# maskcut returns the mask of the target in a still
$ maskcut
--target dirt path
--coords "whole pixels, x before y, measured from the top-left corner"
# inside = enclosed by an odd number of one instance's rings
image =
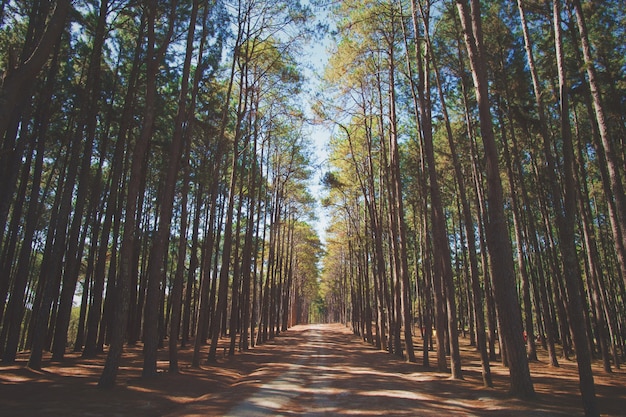
[[[270,348],[260,347],[268,357],[259,357],[263,365],[227,391],[174,412],[170,416],[224,415],[229,416],[288,416],[292,415],[315,416],[378,416],[383,415],[406,416],[563,416],[582,415],[579,404],[575,403],[576,392],[565,403],[558,393],[540,393],[535,401],[524,402],[507,397],[506,388],[484,389],[478,384],[479,376],[468,367],[465,381],[451,381],[448,375],[425,370],[418,366],[394,359],[384,352],[378,351],[360,341],[341,325],[295,326],[277,339]],[[501,384],[506,384],[506,375],[495,375]]]
[[[110,391],[95,388],[104,362],[104,355],[92,360],[81,359],[79,354],[70,354],[62,364],[45,361],[41,373],[25,369],[27,354],[23,354],[15,365],[0,364],[0,416],[169,416],[353,416],[582,416],[575,362],[561,361],[561,368],[550,368],[543,362],[530,364],[537,395],[535,400],[525,402],[507,397],[508,371],[499,364],[492,365],[495,388],[482,388],[478,358],[474,348],[462,341],[463,381],[450,380],[448,373],[441,373],[399,360],[366,344],[341,324],[296,326],[267,343],[233,357],[221,356],[216,364],[204,364],[198,369],[189,367],[191,352],[189,347],[180,351],[181,372],[176,375],[167,374],[167,350],[160,351],[159,369],[164,370],[158,377],[147,380],[140,378],[142,361],[141,346],[127,349],[116,387]],[[626,370],[618,370],[612,375],[603,374],[596,363],[594,370],[599,405],[603,416],[626,416]]]

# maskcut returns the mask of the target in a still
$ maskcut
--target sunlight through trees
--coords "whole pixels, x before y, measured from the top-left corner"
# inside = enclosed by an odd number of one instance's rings
[[[479,351],[483,385],[493,386],[490,365],[499,360],[510,370],[510,393],[521,399],[535,396],[529,364],[545,353],[552,368],[564,360],[576,359],[584,414],[599,415],[592,366],[597,360],[608,375],[626,360],[626,142],[626,9],[622,1],[349,0],[345,1],[176,0],[167,2],[112,0],[58,1],[50,2],[4,1],[0,8],[0,358],[11,364],[25,351],[30,369],[41,370],[48,360],[63,361],[70,348],[88,358],[107,355],[99,386],[114,386],[126,345],[143,347],[143,378],[158,375],[158,351],[167,349],[170,373],[179,373],[179,348],[193,346],[192,366],[265,343],[297,323],[343,322],[367,343],[396,356],[464,379],[460,342],[465,339]],[[328,63],[320,74],[302,56],[303,50],[328,45]],[[315,150],[316,129],[332,132],[321,169]],[[317,231],[320,205],[330,215],[323,243]]]

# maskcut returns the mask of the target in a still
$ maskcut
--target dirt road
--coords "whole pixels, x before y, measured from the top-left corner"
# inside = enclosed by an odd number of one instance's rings
[[[475,380],[451,381],[446,374],[425,371],[416,365],[397,360],[360,342],[345,327],[338,325],[295,326],[274,341],[272,346],[267,345],[258,349],[265,351],[258,358],[261,366],[230,389],[203,401],[199,401],[173,413],[169,416],[223,415],[228,416],[288,416],[293,415],[316,416],[378,416],[383,415],[406,416],[485,416],[492,415],[545,416],[572,415],[571,410],[564,410],[559,403],[546,399],[530,403],[508,398],[505,392],[477,387]]]
[[[531,372],[538,397],[532,401],[521,401],[508,397],[508,370],[498,363],[491,364],[495,388],[482,388],[478,354],[464,339],[461,344],[464,380],[450,380],[449,375],[398,359],[365,343],[342,324],[295,326],[269,342],[233,356],[220,356],[217,363],[204,363],[198,369],[190,366],[192,350],[190,346],[180,350],[181,371],[177,374],[167,373],[167,349],[159,352],[159,376],[149,379],[141,378],[142,360],[141,346],[127,348],[116,387],[109,390],[98,389],[96,384],[106,356],[86,360],[72,352],[63,363],[50,362],[48,354],[42,372],[26,369],[27,353],[23,353],[16,364],[0,364],[0,415],[13,416],[119,417],[246,416],[484,416],[583,416],[575,362],[562,360],[560,368],[550,368],[540,355],[541,362],[531,362]],[[622,369],[609,374],[603,373],[598,362],[593,365],[599,406],[603,416],[626,416],[626,371]]]

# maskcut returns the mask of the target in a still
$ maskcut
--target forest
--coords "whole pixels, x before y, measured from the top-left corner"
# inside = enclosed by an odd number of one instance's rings
[[[606,375],[620,368],[626,358],[626,7],[621,0],[307,0],[168,0],[80,0],[28,1],[2,0],[0,10],[0,359],[7,365],[26,354],[28,369],[40,370],[50,361],[62,363],[69,352],[79,352],[84,359],[106,356],[98,387],[114,387],[126,347],[141,347],[143,379],[158,375],[157,353],[167,351],[169,373],[180,371],[179,349],[194,348],[189,367],[215,361],[221,348],[228,357],[270,341],[297,323],[342,322],[367,343],[404,360],[450,373],[451,379],[464,379],[459,340],[467,339],[480,355],[483,385],[492,386],[490,364],[501,362],[509,369],[510,395],[524,400],[535,396],[529,365],[544,351],[555,370],[563,360],[576,362],[584,415],[599,415],[591,364],[599,360]],[[322,130],[331,133],[322,155],[317,155],[314,137]],[[311,57],[310,48],[326,49],[322,57]]]

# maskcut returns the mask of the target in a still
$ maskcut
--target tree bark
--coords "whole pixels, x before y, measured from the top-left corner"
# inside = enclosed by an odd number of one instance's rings
[[[619,155],[614,148],[613,140],[611,136],[597,76],[584,14],[580,0],[572,0],[580,35],[587,76],[602,144],[612,195],[606,195],[614,200],[618,229],[618,233],[614,233],[616,248],[623,279],[626,284],[626,197],[620,171]]]
[[[573,338],[578,366],[581,393],[586,417],[599,415],[595,394],[595,386],[591,366],[591,356],[588,346],[582,311],[583,305],[580,290],[581,277],[577,257],[575,241],[576,207],[576,187],[575,182],[576,174],[574,166],[574,153],[569,120],[569,93],[565,73],[563,44],[562,37],[560,2],[556,0],[553,3],[553,13],[557,67],[559,78],[559,84],[561,123],[561,133],[563,142],[564,172],[564,193],[563,214],[557,212],[557,220],[560,224],[559,230],[560,244],[567,295],[567,307],[570,320],[570,330]]]
[[[93,47],[90,56],[84,96],[85,100],[81,105],[81,112],[75,134],[77,141],[84,139],[80,137],[85,134],[85,142],[80,170],[80,176],[72,222],[69,233],[69,241],[66,255],[66,266],[64,274],[52,350],[54,360],[62,360],[64,356],[73,299],[78,278],[84,244],[84,239],[79,240],[80,231],[85,207],[90,193],[94,198],[99,194],[97,190],[99,186],[91,177],[91,162],[97,127],[97,115],[99,107],[101,69],[102,51],[106,35],[106,21],[108,14],[108,0],[103,0],[100,4],[98,19],[93,39]],[[102,168],[102,158],[98,169]],[[82,226],[87,229],[88,224]],[[108,143],[107,137],[103,139]],[[106,150],[100,154],[106,154]],[[92,192],[92,188],[97,191]]]
[[[154,377],[157,373],[157,354],[159,342],[159,296],[165,284],[165,273],[164,264],[167,247],[169,243],[170,230],[176,186],[182,153],[185,148],[185,138],[184,125],[187,118],[187,104],[195,28],[198,8],[198,0],[193,3],[187,37],[187,43],[178,98],[178,108],[174,123],[174,131],[168,153],[163,186],[159,195],[160,209],[158,229],[150,253],[150,258],[144,316],[144,360],[142,372],[143,377]],[[169,19],[170,33],[174,26],[175,17],[176,1],[171,6]],[[164,51],[170,39],[166,39],[161,47]],[[182,282],[176,284],[176,291],[182,290]],[[175,294],[178,302],[180,294]],[[172,335],[175,340],[178,335]],[[175,356],[176,344],[173,352]],[[185,229],[180,233],[186,233]]]
[[[487,75],[484,62],[480,7],[477,0],[472,0],[471,13],[467,0],[456,0],[462,25],[479,108],[480,125],[485,154],[488,186],[487,241],[491,262],[493,284],[499,318],[502,322],[501,333],[506,345],[510,367],[510,393],[516,397],[529,398],[535,395],[524,347],[523,334],[520,307],[517,295],[511,243],[504,211],[502,187],[498,159],[497,147],[494,135],[488,94]]]
[[[111,324],[111,341],[104,368],[98,383],[99,388],[109,388],[114,386],[122,354],[124,339],[126,335],[130,305],[131,283],[133,273],[132,268],[137,231],[136,226],[140,219],[136,218],[139,196],[145,172],[144,167],[147,162],[146,154],[153,131],[156,112],[155,104],[157,91],[156,84],[157,72],[173,29],[173,23],[171,19],[168,33],[160,48],[156,49],[156,36],[155,31],[157,15],[156,4],[148,0],[146,4],[147,22],[146,79],[145,110],[141,133],[135,144],[133,151],[130,179],[128,184],[123,238],[120,253],[120,273],[115,290],[116,307],[113,311],[113,320]]]

